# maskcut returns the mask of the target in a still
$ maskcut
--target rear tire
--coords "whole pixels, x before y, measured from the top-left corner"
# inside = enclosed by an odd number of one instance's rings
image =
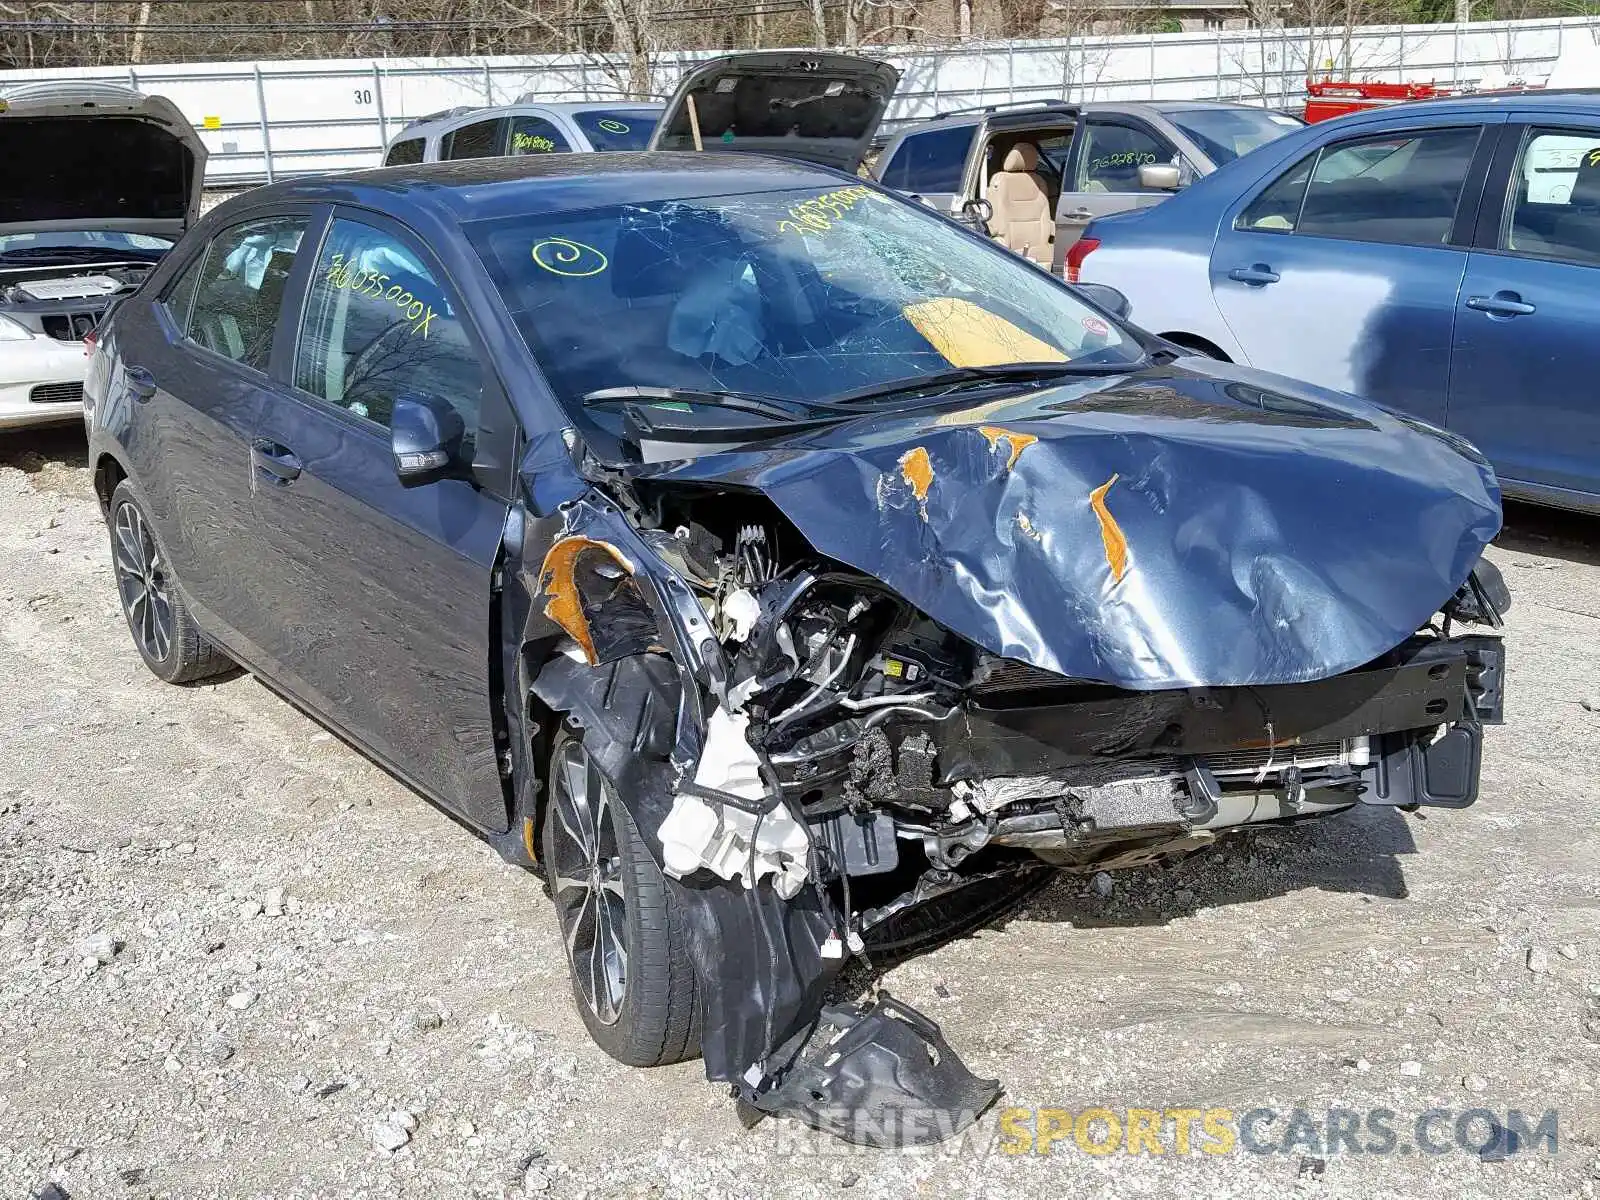
[[[687,951],[687,935],[672,904],[666,882],[614,787],[574,733],[563,729],[552,745],[548,775],[549,799],[543,822],[543,856],[551,895],[555,904],[579,1013],[595,1043],[619,1062],[638,1067],[665,1065],[698,1057],[700,1049],[698,982]]]
[[[108,514],[113,567],[122,606],[136,649],[149,669],[159,678],[173,684],[191,683],[233,670],[233,662],[204,636],[188,609],[164,548],[128,482],[122,481],[113,492]]]

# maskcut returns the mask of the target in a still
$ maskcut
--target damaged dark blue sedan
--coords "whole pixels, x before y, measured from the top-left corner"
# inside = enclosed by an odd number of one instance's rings
[[[730,1086],[747,1113],[786,1114],[860,1142],[916,1143],[960,1129],[995,1098],[998,1084],[971,1075],[931,1022],[896,1002],[825,1004],[830,984],[852,956],[897,956],[983,923],[1057,871],[1115,870],[1198,849],[1249,823],[1305,820],[1361,805],[1466,807],[1477,797],[1482,728],[1501,716],[1503,583],[1480,555],[1501,524],[1497,481],[1472,446],[1417,421],[1255,371],[1190,356],[1122,320],[1115,294],[1079,292],[944,218],[837,170],[749,156],[669,153],[460,162],[273,184],[212,211],[104,326],[88,382],[91,459],[135,648],[163,680],[190,682],[241,664],[549,883],[583,1020],[602,1048],[636,1066],[704,1056],[708,1078]]]

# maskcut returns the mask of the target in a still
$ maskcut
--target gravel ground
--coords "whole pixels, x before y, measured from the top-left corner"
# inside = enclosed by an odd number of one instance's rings
[[[1280,1153],[1087,1154],[1064,1138],[1049,1155],[1015,1154],[996,1111],[959,1142],[919,1153],[860,1152],[771,1120],[747,1132],[695,1063],[647,1072],[618,1066],[590,1044],[572,1006],[553,913],[538,884],[246,675],[189,690],[159,684],[139,663],[120,616],[76,428],[0,441],[0,981],[0,1196],[498,1197],[1096,1195],[1591,1196],[1600,1188],[1596,1086],[1600,1052],[1600,835],[1600,711],[1600,563],[1594,522],[1517,509],[1495,556],[1513,587],[1509,726],[1490,731],[1482,799],[1472,810],[1411,816],[1377,810],[1251,837],[1167,868],[1117,875],[1110,895],[1064,877],[1012,918],[887,973],[876,982],[933,1016],[973,1069],[1004,1080],[1007,1106],[1254,1109],[1389,1108],[1404,1147],[1415,1115],[1429,1109],[1559,1112],[1559,1146],[1488,1161],[1474,1153],[1331,1153],[1303,1141]]]

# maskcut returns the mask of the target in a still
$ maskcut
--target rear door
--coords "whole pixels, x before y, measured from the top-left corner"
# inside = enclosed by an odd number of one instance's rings
[[[1456,321],[1448,425],[1476,443],[1506,482],[1565,492],[1600,493],[1600,400],[1591,366],[1600,337],[1595,300],[1600,291],[1600,120],[1552,113],[1506,128],[1494,187],[1479,219],[1477,245],[1470,253]]]
[[[395,397],[406,392],[432,393],[456,407],[475,438],[486,393],[498,387],[489,356],[440,266],[412,233],[374,214],[336,210],[306,282],[298,330],[273,363],[279,386],[261,408],[253,454],[260,535],[259,584],[275,598],[275,625],[264,633],[282,682],[342,730],[472,822],[491,831],[505,828],[506,810],[497,764],[489,685],[491,579],[509,508],[508,500],[464,478],[406,488],[394,471],[387,426]]]
[[[1113,213],[1150,206],[1172,196],[1171,190],[1145,188],[1139,181],[1140,165],[1169,164],[1184,166],[1177,145],[1147,123],[1133,117],[1089,111],[1082,116],[1067,180],[1057,210],[1058,244],[1064,250],[1075,242],[1091,219]]]
[[[152,303],[129,303],[116,321],[123,373],[108,398],[107,424],[116,418],[109,406],[125,404],[144,411],[128,423],[130,467],[160,527],[174,573],[205,624],[244,658],[262,661],[253,633],[264,621],[265,598],[245,584],[240,565],[247,562],[252,521],[249,439],[271,385],[268,370],[288,279],[314,213],[308,210],[254,217],[220,231]]]
[[[1210,260],[1209,281],[1218,309],[1252,365],[1374,400],[1443,425],[1457,302],[1481,190],[1501,114],[1490,112],[1466,124],[1460,117],[1340,136],[1332,125],[1326,142],[1226,208]]]

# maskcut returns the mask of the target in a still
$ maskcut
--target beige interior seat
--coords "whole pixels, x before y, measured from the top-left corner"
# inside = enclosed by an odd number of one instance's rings
[[[1052,262],[1055,231],[1055,221],[1046,184],[1037,171],[1039,153],[1035,144],[1023,142],[1015,145],[1007,153],[1001,168],[989,181],[986,195],[993,212],[988,223],[994,236],[1010,249],[1048,268]]]

